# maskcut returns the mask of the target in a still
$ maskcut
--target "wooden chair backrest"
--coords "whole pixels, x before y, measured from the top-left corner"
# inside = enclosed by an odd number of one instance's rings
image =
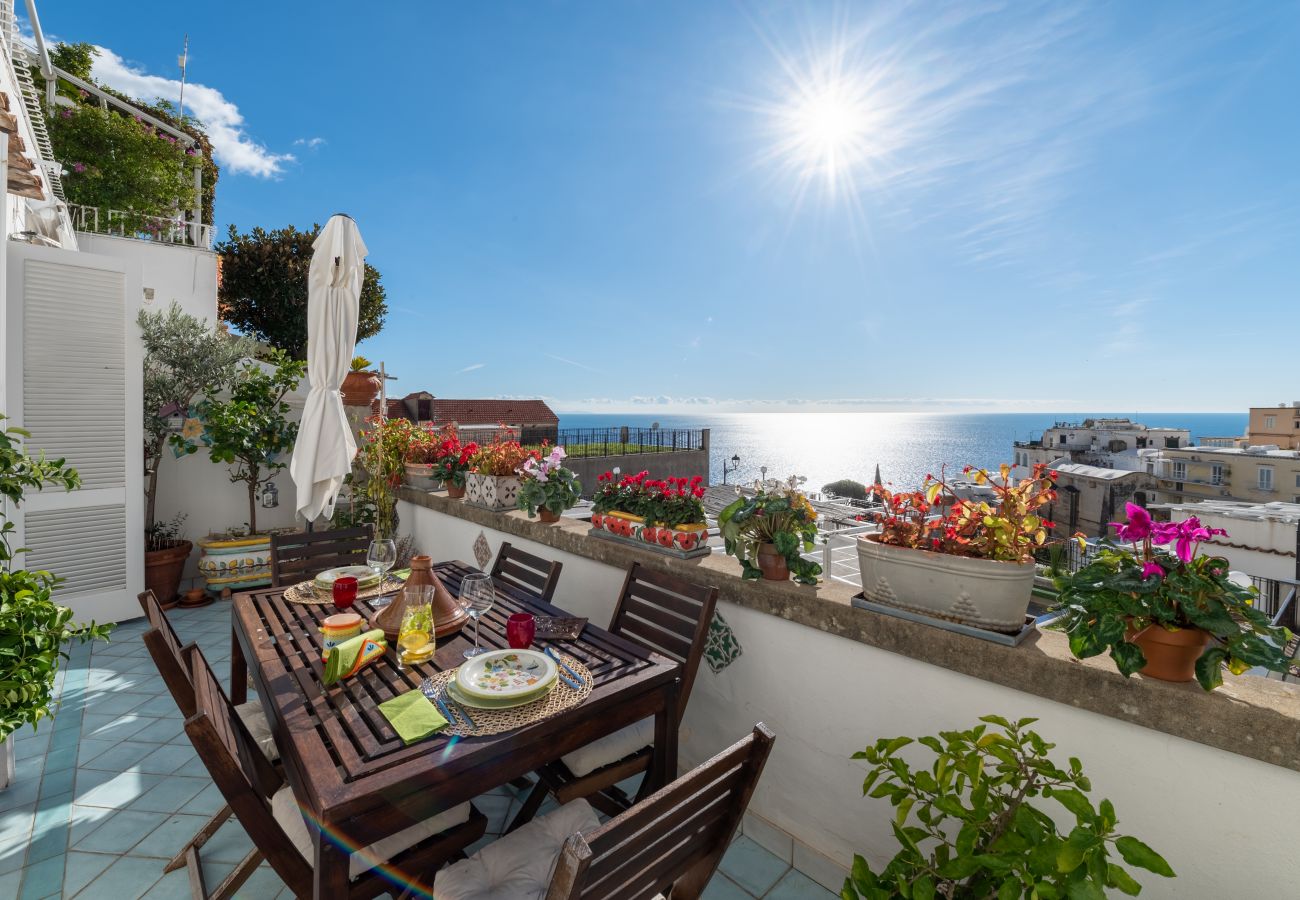
[[[509,542],[502,542],[490,574],[536,597],[544,602],[550,602],[555,592],[563,565],[560,561],[550,561],[512,546]]]
[[[272,585],[277,587],[288,586],[314,577],[324,570],[340,566],[365,565],[372,532],[369,524],[352,528],[287,534],[273,534],[271,540]]]
[[[188,664],[193,675],[197,711],[185,722],[185,730],[202,761],[243,828],[283,881],[298,896],[312,896],[312,869],[273,816],[269,797],[283,785],[283,781],[249,734],[200,649],[192,645],[186,648]]]
[[[713,875],[748,804],[771,749],[775,735],[762,723],[756,724],[752,734],[593,831],[571,836],[562,849],[545,900],[647,900],[662,892],[672,900],[696,900]]]
[[[169,620],[152,590],[146,590],[137,597],[152,628],[143,635],[143,640],[158,670],[183,716],[188,717],[194,714],[195,708],[194,692],[184,648],[177,633]]]
[[[630,565],[610,627],[611,631],[682,663],[683,669],[678,718],[684,712],[706,643],[718,596],[717,587],[697,584],[669,573],[647,568],[638,562]]]

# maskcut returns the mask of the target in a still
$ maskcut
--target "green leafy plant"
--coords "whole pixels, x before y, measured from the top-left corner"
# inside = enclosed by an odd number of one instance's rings
[[[1291,663],[1283,650],[1293,636],[1287,628],[1272,625],[1270,618],[1254,606],[1255,589],[1231,582],[1226,558],[1198,554],[1201,543],[1225,531],[1203,527],[1195,516],[1178,523],[1154,522],[1144,508],[1128,503],[1126,524],[1111,523],[1131,546],[1122,549],[1106,539],[1091,561],[1077,571],[1054,578],[1059,594],[1058,608],[1064,613],[1052,625],[1067,632],[1073,655],[1085,659],[1108,651],[1120,672],[1127,678],[1147,665],[1145,655],[1134,639],[1147,628],[1183,629],[1200,628],[1211,637],[1195,666],[1196,679],[1205,691],[1221,686],[1223,668],[1239,675],[1255,665],[1284,673]]]
[[[269,231],[257,226],[250,233],[242,234],[231,224],[226,240],[214,247],[221,257],[222,273],[219,295],[224,319],[240,331],[281,349],[295,359],[305,359],[307,339],[307,279],[313,252],[312,244],[321,230],[319,225],[301,231],[292,226]],[[380,332],[387,312],[385,293],[378,270],[366,263],[359,300],[359,317],[355,340],[359,342]]]
[[[558,516],[578,502],[582,493],[582,485],[576,474],[562,465],[565,455],[565,448],[556,446],[544,458],[530,457],[518,471],[522,479],[517,499],[518,508],[526,510],[530,518],[536,516],[539,508],[543,508]]]
[[[169,439],[183,453],[191,442],[190,438],[172,431],[169,422],[171,416],[185,416],[197,397],[207,392],[222,389],[232,381],[241,360],[254,354],[258,348],[252,341],[227,334],[219,328],[182,311],[174,302],[167,310],[141,311],[137,319],[144,350],[143,396],[144,454],[147,477],[145,523],[146,531],[151,537],[149,549],[166,549],[153,541],[160,460]]]
[[[868,495],[868,488],[861,483],[851,479],[841,479],[822,486],[822,492],[840,497],[861,500],[865,500]]]
[[[703,477],[650,479],[648,471],[644,470],[636,474],[625,476],[616,482],[611,471],[598,476],[598,487],[593,498],[593,512],[599,514],[612,511],[623,512],[642,517],[648,526],[659,525],[673,527],[706,523],[706,516],[702,501],[705,491],[702,485]]]
[[[366,505],[371,509],[377,538],[396,538],[396,492],[402,481],[405,461],[413,443],[422,441],[422,430],[407,419],[375,416],[367,419],[368,428],[362,430],[358,458],[359,467],[354,469],[354,482],[358,484]]]
[[[298,424],[289,419],[290,406],[283,398],[297,388],[306,371],[306,362],[290,358],[280,350],[270,352],[266,361],[273,369],[269,372],[256,362],[247,362],[237,374],[227,397],[210,390],[198,408],[204,429],[202,441],[207,447],[212,462],[231,466],[230,481],[246,484],[249,506],[249,531],[256,534],[257,489],[288,465],[287,455],[292,448],[298,432]],[[192,442],[184,446],[187,452],[195,452],[199,447]]]
[[[1079,760],[1071,757],[1063,768],[1047,756],[1055,746],[1027,728],[1037,720],[1028,717],[1015,722],[993,715],[980,717],[981,724],[965,731],[945,731],[936,736],[883,738],[852,756],[872,765],[863,784],[863,795],[888,799],[896,811],[890,825],[902,850],[879,872],[857,855],[840,895],[845,900],[890,900],[894,898],[968,900],[1012,900],[1016,898],[1104,900],[1108,887],[1135,896],[1142,887],[1123,867],[1112,860],[1112,850],[1127,864],[1170,878],[1175,873],[1161,856],[1137,838],[1117,833],[1118,815],[1109,799],[1094,805],[1087,795],[1092,788]],[[934,754],[930,766],[914,768],[899,752],[916,742]],[[1054,816],[1064,811],[1076,822],[1067,835],[1059,833]],[[1030,802],[1041,797],[1061,806],[1046,811]]]
[[[368,371],[373,362],[363,356],[355,356],[351,362],[349,371],[356,372]]]
[[[68,658],[63,645],[70,640],[108,639],[112,624],[71,624],[72,611],[54,602],[51,593],[60,581],[50,572],[13,569],[13,561],[26,549],[12,547],[10,540],[14,527],[0,504],[0,742],[23,724],[34,724],[51,714],[53,684],[61,661]],[[27,490],[41,490],[47,486],[60,486],[69,491],[80,486],[80,476],[61,459],[49,460],[42,454],[32,457],[20,443],[30,435],[22,428],[0,428],[0,495],[9,509],[20,505]]]
[[[1025,563],[1032,561],[1035,550],[1044,543],[1053,524],[1044,517],[1042,509],[1056,500],[1055,473],[1042,464],[1036,464],[1031,477],[1012,484],[1009,465],[1002,465],[997,477],[986,470],[966,466],[963,470],[975,484],[989,486],[997,497],[997,504],[959,498],[941,475],[938,479],[928,475],[921,491],[895,492],[880,485],[873,485],[871,493],[882,501],[885,509],[879,517],[882,532],[873,538],[881,544],[933,551],[953,555]]]
[[[512,430],[502,426],[489,442],[479,445],[477,452],[469,460],[470,471],[477,474],[501,477],[514,475],[530,458],[537,458],[539,452],[523,447],[515,438],[515,434]]]
[[[816,512],[803,493],[795,488],[793,483],[778,491],[759,490],[752,496],[741,496],[718,514],[718,522],[726,553],[737,557],[742,567],[742,578],[759,579],[763,574],[755,562],[762,544],[772,544],[784,559],[794,579],[802,584],[815,584],[822,571],[821,565],[801,557],[801,552],[813,550],[817,533]]]

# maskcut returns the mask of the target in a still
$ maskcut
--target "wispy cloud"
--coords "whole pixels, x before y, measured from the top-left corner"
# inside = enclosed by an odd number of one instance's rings
[[[1131,353],[1141,348],[1147,308],[1150,304],[1150,298],[1141,297],[1115,303],[1110,309],[1111,325],[1107,332],[1108,336],[1104,344],[1104,350],[1107,355],[1118,356]]]
[[[285,164],[296,161],[292,154],[273,152],[247,134],[245,119],[236,104],[228,99],[218,90],[200,83],[189,82],[185,87],[186,112],[198,118],[207,130],[217,160],[228,172],[269,178],[282,174]],[[148,74],[141,68],[128,62],[112,50],[99,46],[92,73],[96,80],[136,98],[147,101],[164,100],[176,103],[180,92],[180,80]]]
[[[597,373],[601,373],[601,370],[595,368],[580,362],[564,357],[552,354],[546,354],[547,357],[555,361],[590,372]]]
[[[487,364],[479,362],[481,363],[475,363],[458,370],[455,374],[463,374],[479,370],[484,368]]]
[[[307,138],[298,138],[293,142],[295,146],[303,146],[310,150],[314,150],[327,143],[326,139],[318,136]]]

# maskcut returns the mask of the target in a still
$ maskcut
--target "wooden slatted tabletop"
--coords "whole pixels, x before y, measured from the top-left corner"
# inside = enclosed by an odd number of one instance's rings
[[[544,721],[504,734],[464,738],[437,735],[406,747],[376,707],[385,700],[418,687],[423,677],[458,666],[472,640],[472,624],[460,634],[443,639],[431,662],[398,670],[391,652],[350,679],[329,687],[322,684],[320,622],[336,611],[332,604],[301,605],[285,601],[282,589],[265,589],[237,595],[233,603],[232,697],[239,703],[249,670],[270,722],[287,775],[301,804],[346,844],[362,847],[529,772],[600,737],[653,715],[656,720],[655,760],[649,776],[655,785],[664,785],[676,775],[679,663],[588,623],[577,640],[552,642],[557,648],[581,660],[594,675],[593,692],[583,703]],[[489,650],[505,646],[505,620],[515,611],[559,617],[568,613],[497,580],[497,601],[481,622],[481,644]],[[317,895],[344,896],[347,881],[347,851],[316,834]],[[457,560],[434,567],[451,594],[458,595],[462,577],[477,570]],[[360,600],[355,610],[367,616],[373,612]],[[563,584],[555,599],[563,603]]]

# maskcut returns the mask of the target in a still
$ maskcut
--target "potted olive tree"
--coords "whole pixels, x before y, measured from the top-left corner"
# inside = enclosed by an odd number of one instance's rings
[[[245,338],[233,336],[185,312],[174,302],[166,311],[141,311],[138,319],[144,351],[143,392],[144,455],[146,472],[146,545],[145,584],[165,606],[173,603],[193,544],[181,535],[183,516],[159,522],[156,513],[160,464],[169,441],[183,448],[201,429],[201,423],[188,413],[196,398],[229,383],[242,359],[254,353],[255,345]],[[182,433],[178,433],[171,422],[181,420]]]
[[[12,734],[24,724],[34,724],[51,714],[53,685],[61,660],[67,657],[63,647],[67,641],[107,638],[112,625],[71,624],[72,611],[55,603],[51,593],[60,580],[49,572],[14,568],[15,560],[25,549],[12,547],[9,540],[15,528],[4,513],[6,509],[19,506],[27,490],[59,485],[71,491],[81,484],[77,472],[66,466],[63,459],[52,460],[28,455],[20,441],[28,435],[18,428],[0,428],[0,527],[0,790],[8,786],[15,773]]]

